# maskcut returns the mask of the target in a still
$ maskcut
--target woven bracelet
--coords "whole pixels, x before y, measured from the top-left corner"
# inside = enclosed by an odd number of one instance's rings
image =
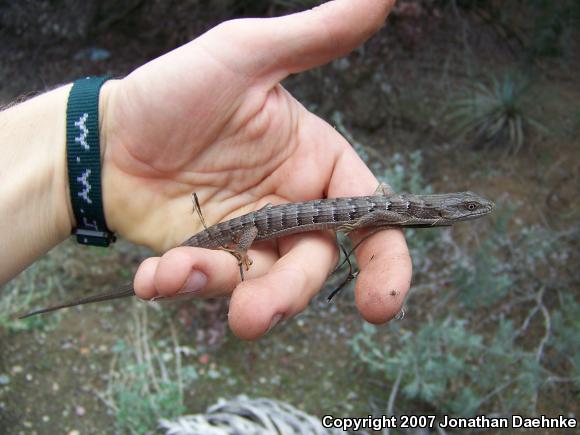
[[[106,247],[115,240],[114,234],[107,228],[104,215],[102,198],[99,126],[99,94],[102,84],[111,77],[88,77],[75,81],[69,95],[67,106],[66,133],[68,172],[71,202],[77,225],[73,232],[76,236],[79,243],[89,245]]]

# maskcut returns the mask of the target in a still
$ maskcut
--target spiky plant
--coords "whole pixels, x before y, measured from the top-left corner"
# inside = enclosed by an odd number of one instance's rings
[[[476,82],[468,86],[456,99],[451,102],[446,118],[452,133],[462,138],[472,137],[477,144],[500,146],[506,146],[507,153],[517,153],[523,147],[529,127],[544,130],[543,126],[529,115],[530,97],[530,81],[520,75],[512,74],[506,74],[501,79],[496,76],[490,76],[488,80]]]

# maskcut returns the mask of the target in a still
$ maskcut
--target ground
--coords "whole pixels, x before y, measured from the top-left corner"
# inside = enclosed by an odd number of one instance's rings
[[[177,360],[175,343],[179,342],[179,365],[194,368],[183,401],[188,413],[202,412],[219,398],[240,395],[271,397],[286,401],[312,414],[362,415],[386,409],[392,386],[374,375],[353,351],[350,341],[363,326],[348,290],[330,304],[325,299],[327,288],[302,315],[286,321],[258,342],[243,342],[231,334],[226,327],[227,301],[202,301],[157,309],[129,300],[76,308],[24,324],[6,320],[0,327],[0,425],[9,433],[110,433],[126,431],[119,426],[121,403],[110,400],[117,385],[129,385],[133,375],[123,375],[127,347],[170,373]],[[573,229],[580,215],[575,200],[580,192],[580,167],[577,136],[571,133],[577,125],[580,89],[572,67],[549,65],[536,83],[538,110],[544,121],[560,130],[536,136],[519,155],[506,157],[500,150],[482,151],[450,144],[437,112],[440,100],[466,79],[468,61],[473,69],[502,71],[510,54],[503,51],[488,33],[482,31],[477,47],[480,56],[465,55],[459,37],[448,27],[450,23],[436,16],[418,26],[425,34],[402,39],[405,32],[383,29],[360,50],[325,67],[287,79],[283,84],[307,107],[335,125],[339,121],[370,156],[371,166],[384,169],[392,164],[392,156],[422,150],[421,178],[436,190],[472,190],[508,204],[518,204],[515,221]],[[18,41],[9,31],[0,36],[15,44],[1,44],[3,84],[0,104],[8,104],[24,95],[44,90],[84,75],[107,73],[121,75],[183,41],[183,35],[155,39],[143,35],[160,23],[129,20],[120,22],[81,41],[64,36],[38,46]],[[108,251],[80,247],[70,241],[50,252],[36,273],[21,277],[19,295],[28,289],[53,290],[34,303],[42,305],[69,297],[111,289],[129,279],[139,262],[150,253],[122,242]],[[564,387],[548,391],[540,399],[539,410],[548,414],[571,413],[578,416],[577,391]],[[399,325],[381,327],[386,336],[420,325],[425,320],[411,304]],[[188,31],[193,36],[223,18],[199,11]],[[451,230],[457,239],[472,240],[479,227],[461,227]],[[437,412],[424,402],[415,402],[414,411]],[[92,270],[85,268],[89,258],[100,260]],[[150,349],[143,343],[144,337],[156,344]],[[492,224],[483,223],[481,232],[489,232]],[[428,275],[417,277],[416,285],[428,279]],[[427,257],[436,258],[439,253],[431,250]]]

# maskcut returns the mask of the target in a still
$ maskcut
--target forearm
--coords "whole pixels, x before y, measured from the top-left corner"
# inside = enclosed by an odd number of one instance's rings
[[[0,112],[0,236],[2,245],[0,267],[0,284],[4,283],[26,268],[40,256],[62,241],[69,235],[74,224],[74,219],[70,205],[66,161],[66,141],[65,137],[66,107],[70,85],[66,85]]]

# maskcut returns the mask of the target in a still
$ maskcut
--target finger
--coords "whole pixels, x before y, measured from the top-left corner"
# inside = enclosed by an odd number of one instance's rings
[[[360,270],[355,287],[355,295],[357,307],[365,319],[372,323],[383,323],[394,317],[400,310],[410,286],[412,269],[411,259],[403,232],[399,230],[392,229],[382,231],[370,237],[359,246],[355,253]],[[329,187],[329,196],[371,195],[379,183],[361,159],[348,144],[344,142],[344,149],[335,166]],[[369,231],[358,231],[351,235],[355,246]]]
[[[280,249],[286,253],[275,263],[267,274],[241,283],[235,290],[230,301],[229,316],[230,329],[241,339],[256,339],[267,332],[280,321],[291,317],[305,309],[311,299],[322,287],[330,271],[336,263],[338,256],[334,237],[328,233],[319,233],[315,234],[290,236],[280,240]]]
[[[170,297],[180,293],[203,298],[229,295],[241,279],[238,264],[236,258],[228,252],[223,251],[189,247],[178,247],[170,250],[161,257],[147,260],[140,267],[135,278],[135,291],[138,296],[147,299],[157,296]],[[244,271],[244,275],[247,280],[265,273],[274,263],[278,257],[276,250],[270,246],[264,246],[250,251],[249,255],[253,262],[249,271]]]
[[[220,60],[235,59],[237,68],[241,67],[251,76],[258,76],[272,75],[272,81],[276,83],[288,75],[324,64],[351,51],[363,43],[381,27],[395,0],[334,0],[307,11],[280,17],[265,19],[244,19],[227,22],[215,28],[212,37],[206,42],[212,46],[218,43],[220,50]],[[240,63],[240,47],[244,47],[245,59]],[[251,46],[251,53],[246,49]]]
[[[402,230],[384,230],[372,236],[358,247],[356,252],[357,262],[360,268],[355,287],[355,299],[357,307],[363,317],[370,323],[381,324],[395,317],[401,309],[411,282],[412,266],[411,259]],[[359,235],[353,238],[355,242],[363,235]]]
[[[133,285],[134,283],[134,290],[137,296],[143,299],[150,299],[158,295],[154,285],[154,278],[156,269],[161,257],[151,257],[143,261],[139,267],[135,275]]]
[[[372,195],[375,191],[379,183],[368,167],[362,160],[346,140],[335,132],[331,131],[328,136],[322,140],[335,142],[342,150],[333,168],[333,172],[328,187],[327,197],[333,197],[367,195]]]

